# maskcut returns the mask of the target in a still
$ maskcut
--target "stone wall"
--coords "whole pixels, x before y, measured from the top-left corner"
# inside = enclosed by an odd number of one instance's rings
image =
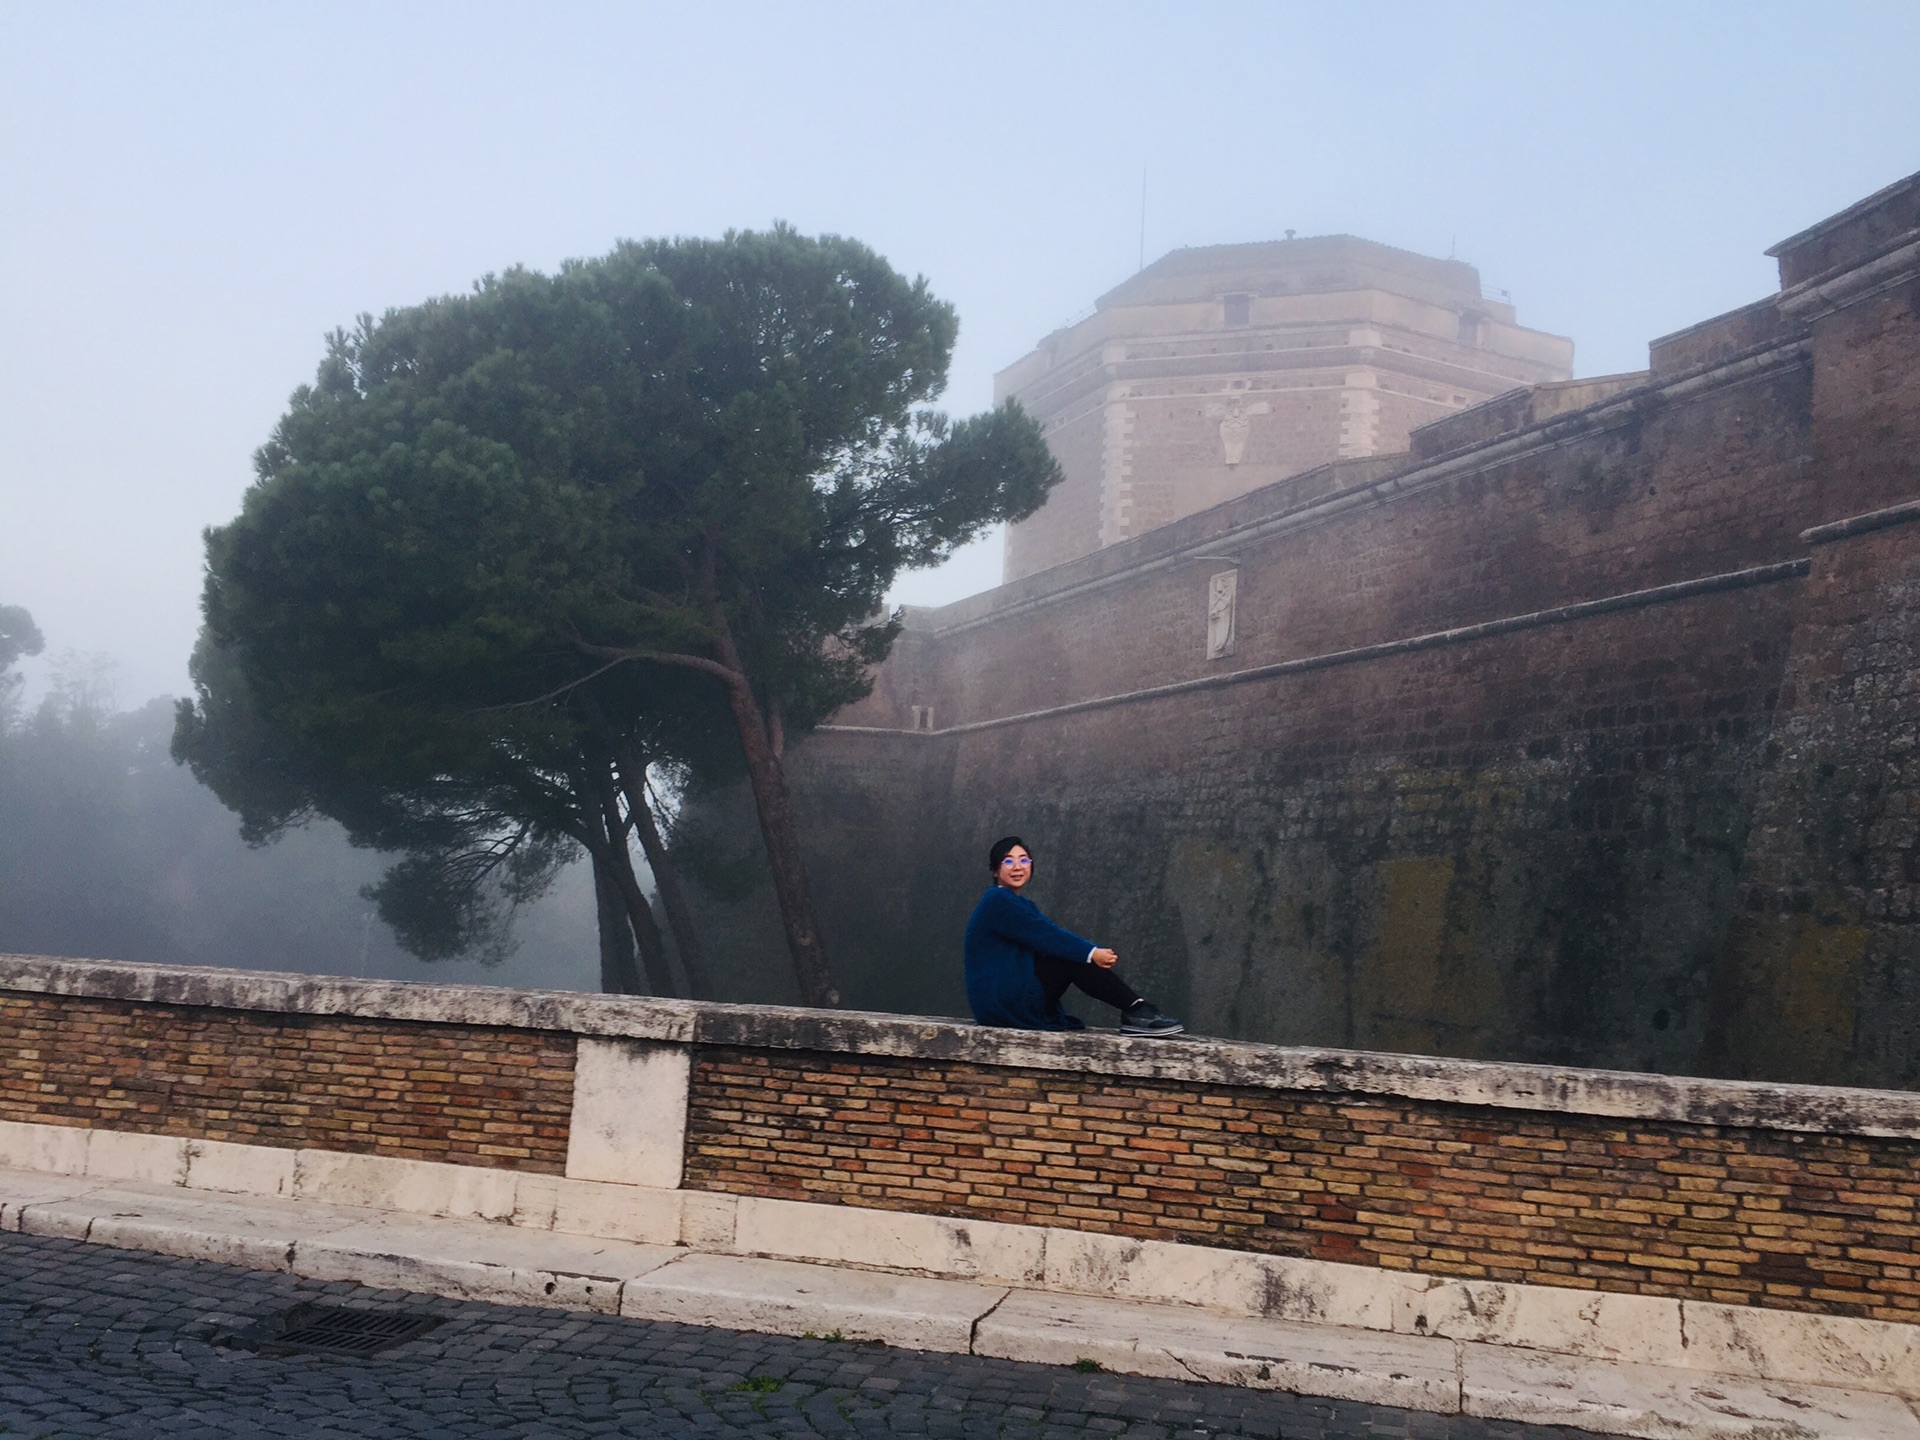
[[[1572,342],[1517,326],[1510,304],[1484,296],[1472,266],[1427,258],[1346,235],[1184,249],[1163,257],[1096,301],[1091,315],[1054,333],[996,378],[996,399],[1017,399],[1040,423],[1067,478],[1038,514],[1008,528],[1005,574],[1016,580],[1328,462],[1400,451],[1413,428],[1523,384],[1564,379],[1571,373]]]
[[[940,1268],[850,1239],[941,1221],[940,1265],[1035,1278],[1047,1247],[1084,1257],[1100,1246],[1158,1244],[1263,1278],[1262,1313],[1285,1313],[1308,1278],[1323,1296],[1392,1282],[1434,1308],[1439,1284],[1490,1285],[1472,1304],[1569,1293],[1902,1324],[1920,1319],[1911,1255],[1920,1233],[1920,1099],[1906,1093],[1755,1084],[1241,1044],[1005,1031],[930,1019],[0,956],[0,1047],[12,1075],[0,1131],[0,1166],[71,1169],[225,1189],[440,1210],[563,1228],[556,1215],[639,1239],[669,1213],[675,1241],[915,1268]],[[847,1208],[901,1219],[864,1229]]]
[[[1791,701],[1761,759],[1734,920],[1720,957],[1708,1063],[1721,1072],[1813,1080],[1841,1074],[1886,1076],[1911,1086],[1920,1052],[1920,1018],[1912,999],[1920,964],[1920,589],[1920,550],[1912,524],[1920,509],[1911,505],[1815,533],[1808,603],[1802,606],[1781,682]]]
[[[1911,1276],[1911,1250],[1920,1233],[1920,1142],[1570,1115],[1371,1096],[1265,1090],[874,1057],[716,1048],[698,1052],[691,1095],[686,1184],[698,1189],[1062,1228],[1467,1278],[1909,1321],[1920,1320],[1920,1285]]]
[[[499,1028],[305,1015],[275,1015],[214,1008],[0,992],[0,1120],[62,1124],[251,1145],[305,1148],[556,1173],[564,1169],[574,1077],[574,1045],[571,1036]]]
[[[1920,496],[1920,233],[1912,223],[1919,176],[1781,246],[1782,293],[1653,344],[1648,373],[1521,391],[1416,430],[1409,456],[1326,467],[943,610],[917,612],[871,695],[790,753],[814,882],[835,964],[854,1004],[959,1011],[958,937],[994,836],[1020,832],[1038,852],[1037,899],[1062,923],[1118,948],[1137,984],[1205,1033],[1291,1043],[1877,1085],[1920,1085],[1920,938],[1908,896],[1913,586],[1920,577],[1920,532],[1899,507]],[[736,996],[781,994],[787,967],[765,886],[751,901],[703,907]],[[1204,640],[1208,577],[1237,572],[1234,649],[1210,660]],[[740,794],[708,797],[695,809],[744,847],[754,834]]]

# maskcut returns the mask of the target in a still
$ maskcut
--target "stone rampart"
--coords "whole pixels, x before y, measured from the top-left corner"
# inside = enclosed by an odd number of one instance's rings
[[[1036,898],[1059,921],[1118,949],[1135,984],[1203,1032],[1276,1042],[1843,1084],[1920,1086],[1920,870],[1914,869],[1920,530],[1902,507],[1920,498],[1920,238],[1916,176],[1781,246],[1782,292],[1652,344],[1649,372],[1515,392],[1415,431],[1412,453],[1314,471],[939,611],[914,611],[872,694],[790,752],[813,880],[842,990],[861,1005],[907,1011],[960,1009],[958,939],[994,837],[1019,832],[1037,851]],[[733,968],[725,995],[780,995],[788,968],[765,888],[750,902],[705,905],[702,918]],[[745,846],[755,833],[741,794],[703,798],[699,818]],[[1236,579],[1231,646],[1210,655],[1207,612],[1213,575]]]

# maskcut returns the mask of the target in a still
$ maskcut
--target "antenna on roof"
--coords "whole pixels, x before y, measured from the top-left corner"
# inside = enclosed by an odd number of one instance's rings
[[[1145,261],[1146,211],[1147,181],[1147,170],[1143,165],[1141,192],[1140,226],[1139,247],[1139,262],[1138,269],[1143,270]]]

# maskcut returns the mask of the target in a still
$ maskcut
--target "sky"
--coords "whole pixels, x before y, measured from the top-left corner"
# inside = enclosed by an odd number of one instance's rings
[[[686,4],[98,4],[0,0],[0,602],[27,605],[49,642],[33,683],[62,655],[108,658],[122,704],[183,690],[198,614],[203,528],[230,520],[251,477],[251,455],[318,362],[325,332],[520,263],[542,271],[632,237],[713,234],[775,222],[858,237],[956,305],[962,325],[945,406],[966,414],[992,403],[992,376],[1148,260],[1174,247],[1342,232],[1477,264],[1487,290],[1510,292],[1522,324],[1574,337],[1581,376],[1644,368],[1647,340],[1761,297],[1777,285],[1766,247],[1920,167],[1920,5],[1908,3],[1279,4]],[[902,578],[896,600],[939,604],[998,582],[999,541],[991,535],[941,569]]]

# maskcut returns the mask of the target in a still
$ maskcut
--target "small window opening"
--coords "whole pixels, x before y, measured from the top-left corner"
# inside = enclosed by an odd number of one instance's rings
[[[1223,299],[1225,323],[1228,327],[1244,327],[1250,325],[1252,296],[1243,293],[1226,295]]]

